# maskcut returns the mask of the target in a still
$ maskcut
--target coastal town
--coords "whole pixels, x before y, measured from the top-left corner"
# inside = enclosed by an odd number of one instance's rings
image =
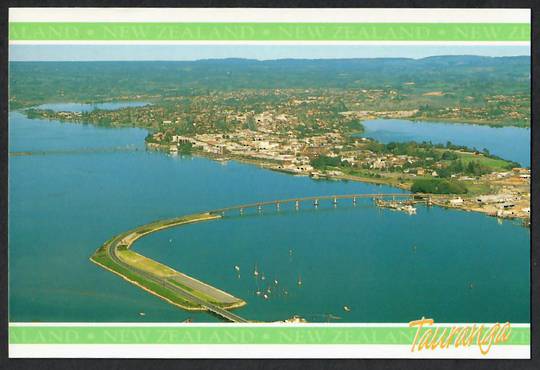
[[[147,144],[149,148],[168,151],[173,155],[177,155],[186,145],[195,153],[199,153],[221,161],[231,159],[250,162],[269,169],[319,179],[353,180],[391,185],[409,190],[417,179],[441,179],[437,171],[444,171],[444,161],[427,160],[428,164],[421,164],[422,159],[410,155],[378,154],[368,149],[373,140],[362,138],[344,144],[344,138],[340,133],[334,132],[324,135],[300,139],[296,138],[283,138],[248,130],[243,130],[233,134],[202,134],[192,137],[173,135],[170,142],[165,142],[163,133],[154,133]],[[530,169],[513,167],[500,171],[495,171],[480,175],[452,174],[450,178],[465,184],[464,194],[456,197],[449,196],[443,201],[433,201],[433,203],[445,207],[481,212],[501,218],[521,218],[528,222],[530,215]],[[456,154],[467,160],[490,160],[483,154],[459,150],[455,150]],[[335,165],[321,167],[317,165],[317,159],[322,156],[329,158]]]
[[[202,155],[221,161],[236,160],[254,164],[272,170],[319,179],[358,181],[389,185],[418,193],[429,193],[446,195],[433,202],[440,206],[480,212],[501,218],[518,218],[528,225],[530,217],[530,168],[521,168],[518,164],[490,154],[487,150],[480,150],[452,144],[412,143],[395,143],[383,144],[363,136],[362,120],[382,118],[420,119],[426,112],[419,109],[401,110],[359,110],[351,92],[332,92],[326,95],[317,90],[276,90],[267,90],[226,92],[194,97],[167,98],[155,104],[112,110],[95,110],[88,112],[57,112],[40,109],[30,109],[26,111],[29,117],[112,126],[133,125],[148,128],[150,133],[146,139],[148,149],[164,151],[174,155],[191,154]],[[395,94],[367,89],[364,93],[370,100],[383,100]],[[461,117],[460,108],[441,108],[443,118]],[[502,96],[489,98],[496,102],[507,103],[512,99]],[[431,98],[441,96],[432,93]]]

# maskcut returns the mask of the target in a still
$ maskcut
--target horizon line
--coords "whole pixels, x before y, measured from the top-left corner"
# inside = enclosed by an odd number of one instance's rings
[[[38,62],[62,62],[66,63],[75,62],[190,62],[235,60],[260,62],[275,61],[287,61],[291,60],[304,61],[324,60],[328,61],[337,60],[347,60],[351,61],[356,60],[378,60],[382,59],[393,60],[412,60],[417,61],[435,58],[468,57],[496,59],[509,58],[522,58],[524,57],[531,58],[531,55],[523,54],[500,56],[493,56],[473,54],[448,54],[444,55],[434,55],[416,58],[410,57],[360,57],[356,58],[352,57],[342,58],[337,57],[305,58],[297,58],[293,57],[287,58],[270,58],[266,59],[248,58],[237,57],[215,58],[187,59],[137,59],[133,60],[127,59],[123,60],[117,59],[89,60],[20,60],[8,60],[8,62],[18,62],[22,63],[27,62],[33,63]]]

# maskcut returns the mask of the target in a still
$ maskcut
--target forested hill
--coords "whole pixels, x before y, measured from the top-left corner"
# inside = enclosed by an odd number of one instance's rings
[[[105,100],[117,97],[139,95],[175,96],[207,93],[212,90],[258,89],[289,88],[404,89],[415,95],[431,91],[442,91],[457,95],[470,95],[474,96],[528,94],[530,89],[530,56],[506,57],[451,56],[439,56],[420,59],[392,58],[357,59],[287,59],[264,61],[241,59],[220,59],[193,61],[82,62],[10,62],[10,99],[12,108],[49,101],[78,101]]]

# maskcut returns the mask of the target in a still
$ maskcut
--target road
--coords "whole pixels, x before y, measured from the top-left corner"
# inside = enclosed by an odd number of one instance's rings
[[[233,313],[199,298],[177,286],[169,282],[165,279],[163,279],[145,271],[137,268],[122,261],[117,254],[117,249],[119,245],[119,241],[115,240],[108,245],[107,252],[110,259],[119,265],[151,281],[160,285],[186,299],[197,304],[232,322],[245,323],[249,321]]]
[[[321,200],[331,200],[334,204],[339,199],[350,199],[354,200],[364,198],[373,198],[404,197],[409,198],[414,196],[414,194],[406,193],[392,193],[390,194],[365,194],[333,195],[315,196],[259,202],[217,209],[204,213],[206,218],[199,218],[192,221],[183,221],[182,218],[160,221],[138,227],[145,231],[133,232],[131,234],[118,236],[105,245],[105,249],[107,254],[111,261],[124,268],[148,280],[161,286],[183,298],[189,301],[199,305],[227,320],[233,322],[245,323],[249,321],[225,309],[200,298],[179,286],[162,277],[127,263],[120,259],[118,255],[118,248],[121,246],[129,248],[133,242],[145,235],[158,231],[162,229],[184,224],[206,220],[210,218],[216,218],[216,214],[231,210],[248,208],[261,207],[267,205],[276,205],[288,203],[296,203],[298,206],[301,202],[312,201],[317,204]]]

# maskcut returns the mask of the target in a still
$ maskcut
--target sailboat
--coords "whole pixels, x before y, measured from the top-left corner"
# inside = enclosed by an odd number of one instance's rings
[[[297,282],[300,287],[302,284],[301,276],[299,274],[298,282]]]
[[[253,274],[254,276],[258,276],[259,274],[258,270],[257,269],[257,265],[255,265],[255,268]]]

